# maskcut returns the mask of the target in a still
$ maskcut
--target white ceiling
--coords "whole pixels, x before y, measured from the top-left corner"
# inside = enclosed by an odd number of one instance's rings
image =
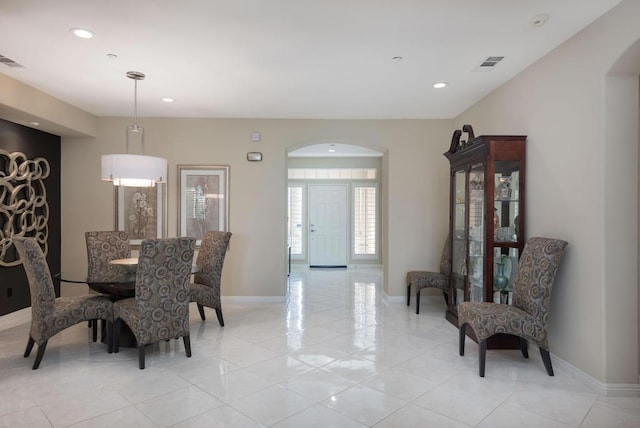
[[[540,58],[617,4],[620,0],[187,0],[179,1],[159,0],[0,0],[0,54],[24,66],[16,69],[0,64],[0,72],[98,116],[131,116],[133,112],[133,82],[125,77],[126,71],[135,70],[148,75],[138,86],[139,115],[150,117],[299,118],[452,118]],[[506,57],[490,72],[476,71],[480,63],[488,56]],[[90,41],[77,38],[68,31],[72,27],[88,28],[96,34]],[[549,14],[550,20],[540,28],[529,23],[537,14]],[[431,85],[437,81],[447,81],[450,87],[436,91]],[[176,99],[172,105],[161,101],[162,96]],[[404,57],[400,63],[391,60],[394,56]],[[108,59],[106,54],[116,54],[118,59]]]

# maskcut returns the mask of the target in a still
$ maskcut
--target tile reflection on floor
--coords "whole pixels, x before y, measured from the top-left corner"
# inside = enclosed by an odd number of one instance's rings
[[[191,312],[192,358],[186,359],[181,339],[148,347],[146,369],[138,370],[136,349],[121,349],[121,353],[108,355],[103,344],[89,342],[90,331],[83,322],[50,339],[42,364],[36,372],[30,369],[35,353],[28,360],[22,357],[29,327],[28,322],[8,324],[0,317],[0,426],[5,427],[335,427],[580,427],[640,427],[640,398],[612,398],[597,395],[577,379],[556,367],[556,377],[548,377],[536,352],[526,361],[518,351],[488,351],[485,379],[477,376],[477,347],[468,339],[466,357],[458,356],[458,331],[444,319],[445,304],[441,296],[423,298],[420,316],[404,304],[382,302],[382,271],[373,268],[341,270],[294,270],[288,280],[288,295],[285,303],[224,303],[225,328],[219,328],[214,312],[209,309],[207,322],[201,322],[194,305]]]

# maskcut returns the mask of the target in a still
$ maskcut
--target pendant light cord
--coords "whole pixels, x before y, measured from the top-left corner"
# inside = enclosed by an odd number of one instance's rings
[[[138,80],[143,80],[146,76],[142,73],[134,71],[129,71],[131,72],[127,72],[127,76],[134,81],[134,124],[127,127],[126,144],[126,153],[129,153],[129,133],[140,134],[141,154],[145,154],[144,129],[138,125],[137,102],[137,84]]]

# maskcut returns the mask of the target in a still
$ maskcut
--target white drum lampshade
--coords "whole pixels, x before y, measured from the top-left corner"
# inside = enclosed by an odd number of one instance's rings
[[[102,168],[101,178],[106,181],[110,181],[117,186],[152,187],[158,183],[162,183],[166,182],[167,172],[167,159],[154,156],[131,154],[110,154],[108,155],[103,155],[101,160]]]

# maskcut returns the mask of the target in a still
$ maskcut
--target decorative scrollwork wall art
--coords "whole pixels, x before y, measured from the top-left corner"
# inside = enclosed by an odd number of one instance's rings
[[[9,267],[19,265],[20,261],[14,248],[13,238],[25,236],[35,237],[46,255],[48,251],[48,231],[49,209],[44,181],[50,174],[50,166],[46,158],[38,157],[32,160],[28,159],[24,153],[18,152],[10,153],[0,148],[0,266]]]

